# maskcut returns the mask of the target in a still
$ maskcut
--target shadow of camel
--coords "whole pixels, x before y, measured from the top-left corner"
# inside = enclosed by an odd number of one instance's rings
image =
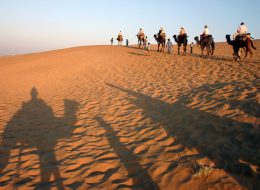
[[[189,54],[189,55],[194,57],[207,59],[209,60],[224,61],[233,62],[233,58],[228,56],[215,55],[211,56],[201,56],[200,54],[194,53],[193,54]],[[242,63],[246,63],[250,61],[248,60],[240,60],[237,62]],[[254,59],[252,63],[260,63],[260,60],[258,59]]]
[[[135,185],[130,187],[128,186],[123,186],[117,188],[125,188],[144,189],[155,190],[159,190],[159,188],[155,182],[152,179],[147,172],[147,171],[142,168],[139,163],[140,162],[140,158],[134,154],[123,145],[120,141],[116,131],[113,130],[113,129],[103,118],[99,117],[95,117],[95,120],[99,123],[100,127],[104,128],[106,132],[105,135],[110,144],[113,148],[115,152],[126,169],[128,173],[128,176],[133,179],[133,185]]]
[[[224,56],[217,55],[207,56],[205,55],[201,56],[201,54],[195,53],[191,54],[189,54],[189,55],[194,57],[207,59],[210,60],[225,61],[233,61],[232,57]]]
[[[186,106],[191,98],[196,92],[205,91],[210,92],[213,90],[221,89],[229,83],[221,83],[214,85],[206,85],[198,88],[180,97],[178,101],[172,104],[169,104],[157,99],[147,96],[147,95],[106,83],[107,85],[111,87],[127,93],[129,101],[143,110],[143,114],[154,122],[161,124],[168,135],[174,137],[175,141],[174,144],[181,144],[187,148],[195,148],[199,153],[199,157],[207,157],[216,164],[214,167],[223,169],[235,178],[238,183],[250,189],[260,189],[260,157],[259,152],[260,148],[259,133],[259,127],[255,130],[258,130],[256,134],[252,134],[253,127],[251,124],[240,122],[227,118],[214,115],[198,109],[192,109]],[[255,165],[258,169],[254,170],[249,165]],[[197,160],[188,160],[189,163]],[[214,99],[214,95],[208,99]],[[191,157],[191,159],[196,159],[197,157]]]
[[[16,112],[15,114],[6,126],[3,133],[1,146],[0,148],[1,152],[0,157],[0,175],[8,163],[11,151],[18,144],[20,144],[19,161],[21,161],[22,149],[29,148],[35,148],[34,153],[38,154],[39,158],[40,172],[41,180],[36,189],[51,189],[51,184],[50,179],[52,174],[58,190],[64,189],[62,179],[55,154],[55,147],[59,138],[68,138],[72,136],[74,128],[73,126],[76,121],[76,113],[79,105],[76,101],[70,100],[64,100],[64,104],[65,110],[64,117],[58,118],[54,116],[52,108],[43,101],[42,99],[38,98],[38,93],[36,88],[32,88],[31,93],[31,99],[27,102],[23,102],[21,109]],[[15,185],[18,185],[23,182],[19,182]],[[19,162],[17,167],[21,166]]]
[[[132,52],[128,52],[129,54],[141,56],[146,56],[145,52],[147,51],[145,50],[144,49],[142,53]]]

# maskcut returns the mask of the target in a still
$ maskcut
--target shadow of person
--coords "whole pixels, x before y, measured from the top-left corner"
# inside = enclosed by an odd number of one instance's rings
[[[235,178],[237,182],[248,187],[250,189],[255,189],[260,187],[260,155],[259,157],[260,144],[257,136],[250,133],[253,127],[251,124],[236,121],[229,118],[222,117],[205,112],[198,109],[192,109],[187,106],[188,102],[187,99],[194,94],[192,93],[201,90],[213,90],[208,86],[205,88],[196,90],[196,89],[186,94],[192,94],[180,97],[178,101],[172,104],[169,104],[157,99],[147,96],[147,95],[106,83],[107,85],[111,87],[127,93],[129,101],[143,110],[143,114],[155,122],[161,124],[168,135],[174,137],[175,141],[174,144],[181,144],[187,148],[193,149],[194,148],[199,152],[200,156],[208,158],[215,163],[215,167],[218,168],[223,169]],[[214,88],[222,89],[224,84],[219,83]],[[254,170],[249,166],[255,165],[258,169]],[[196,159],[196,157],[189,157],[192,159]],[[190,162],[193,160],[188,160],[186,161]],[[213,99],[214,95],[210,98]]]
[[[149,175],[146,170],[143,169],[139,163],[140,162],[140,158],[134,154],[123,145],[120,141],[116,131],[112,130],[114,129],[102,118],[97,116],[96,115],[95,120],[99,123],[100,127],[104,128],[106,132],[105,135],[111,146],[114,150],[121,162],[124,166],[128,172],[128,176],[132,178],[134,187],[133,186],[130,188],[139,189],[159,190],[159,188],[157,185]]]
[[[69,138],[72,136],[74,128],[73,126],[76,121],[76,114],[79,104],[73,100],[64,100],[64,106],[65,108],[64,117],[58,118],[54,116],[52,108],[41,99],[39,98],[37,89],[34,86],[31,90],[31,99],[27,102],[23,102],[20,110],[18,110],[6,126],[4,130],[1,144],[0,167],[0,174],[7,165],[9,160],[11,150],[18,144],[20,144],[22,148],[35,148],[39,158],[41,181],[36,188],[50,189],[50,177],[53,175],[58,190],[64,189],[62,179],[55,154],[55,147],[59,139],[64,138]],[[21,160],[21,155],[22,151],[20,149],[19,160]]]

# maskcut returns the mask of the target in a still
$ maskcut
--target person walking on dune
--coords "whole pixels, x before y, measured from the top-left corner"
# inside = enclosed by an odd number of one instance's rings
[[[192,42],[190,45],[190,54],[194,53],[193,52],[194,43]]]
[[[167,44],[166,43],[168,52],[170,55],[172,53],[172,49],[173,45],[170,39],[168,39]]]
[[[146,51],[147,52],[144,54],[148,56],[150,52],[150,44],[149,41],[146,47]]]
[[[113,36],[110,41],[111,43],[111,47],[113,44]]]

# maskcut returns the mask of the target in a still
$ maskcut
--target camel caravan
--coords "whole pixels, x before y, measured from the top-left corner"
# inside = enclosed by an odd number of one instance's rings
[[[233,61],[244,60],[247,56],[249,51],[250,57],[250,62],[252,62],[253,53],[252,49],[256,49],[253,43],[252,38],[248,32],[247,28],[243,22],[242,22],[238,28],[235,34],[233,34],[233,39],[231,39],[231,35],[226,35],[226,39],[227,43],[233,47]],[[205,49],[206,51],[206,57],[213,56],[215,48],[215,44],[213,36],[210,34],[209,29],[205,24],[203,32],[200,36],[195,36],[194,40],[201,50],[201,58],[204,54]],[[178,51],[178,55],[180,55],[180,50],[182,45],[183,51],[182,55],[186,55],[187,51],[188,40],[188,36],[184,28],[185,27],[181,27],[178,35],[173,34],[173,38],[177,45]],[[161,26],[158,33],[153,36],[156,41],[158,46],[157,51],[160,52],[164,52],[165,46],[169,43],[166,43],[167,39],[166,40],[166,35],[164,30]],[[141,28],[136,36],[138,40],[138,48],[146,49],[149,41],[143,30]],[[123,36],[121,31],[120,31],[117,38],[119,46],[121,46],[123,41]],[[170,39],[167,40],[171,45]]]

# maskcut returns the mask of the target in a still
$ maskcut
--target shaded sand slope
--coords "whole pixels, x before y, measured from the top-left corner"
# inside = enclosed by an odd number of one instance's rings
[[[215,57],[207,59],[198,57],[199,49],[195,47],[195,55],[179,56],[153,51],[146,57],[144,51],[134,48],[102,46],[82,47],[33,54],[5,57],[0,58],[0,189],[153,189],[260,189],[260,183],[260,118],[259,101],[260,51],[254,51],[254,62],[232,62],[232,48],[224,43],[217,43]],[[260,41],[255,41],[255,46],[260,49]]]

